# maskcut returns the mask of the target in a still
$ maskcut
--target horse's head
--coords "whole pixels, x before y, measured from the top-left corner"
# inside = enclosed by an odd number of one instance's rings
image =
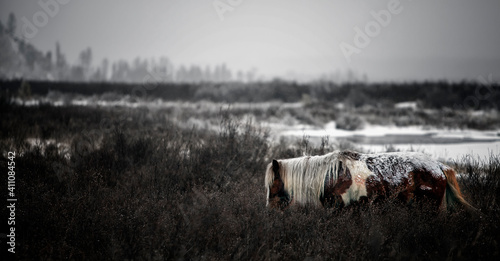
[[[271,165],[270,163],[266,172],[265,180],[267,192],[267,206],[271,208],[277,208],[283,210],[290,204],[290,195],[286,192],[283,180],[280,174],[281,169],[280,164],[277,160],[273,160]]]

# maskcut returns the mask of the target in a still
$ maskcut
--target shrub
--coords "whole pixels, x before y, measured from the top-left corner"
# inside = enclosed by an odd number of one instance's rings
[[[204,129],[183,129],[162,117],[135,110],[73,109],[69,107],[66,112],[43,107],[38,114],[48,124],[60,124],[69,116],[71,128],[67,128],[59,135],[71,137],[70,160],[53,146],[43,147],[11,144],[12,149],[22,151],[16,159],[16,189],[21,203],[16,216],[16,239],[19,244],[18,259],[46,259],[107,260],[140,259],[155,260],[176,259],[239,260],[404,259],[497,259],[499,255],[499,176],[500,162],[496,154],[485,162],[470,158],[457,162],[455,168],[465,176],[459,181],[468,200],[484,213],[477,217],[461,212],[439,215],[424,206],[408,207],[388,202],[372,206],[359,205],[338,209],[326,209],[307,207],[293,207],[283,212],[265,209],[264,169],[270,158],[277,156],[295,157],[303,153],[320,154],[335,147],[325,139],[319,147],[313,145],[305,138],[297,144],[290,144],[284,140],[276,144],[268,142],[266,133],[251,122],[238,122],[229,111],[222,111],[220,118],[220,130],[216,132]],[[104,117],[120,119],[107,128],[100,125],[100,117],[91,117],[97,113]],[[10,120],[1,124],[15,128],[27,124],[20,121]],[[30,108],[17,107],[17,115],[34,113]],[[88,126],[99,130],[90,135],[85,131]],[[7,208],[2,208],[2,215],[7,215]]]
[[[336,120],[336,125],[338,129],[353,130],[363,129],[364,123],[360,116],[354,115],[345,114],[340,117]]]

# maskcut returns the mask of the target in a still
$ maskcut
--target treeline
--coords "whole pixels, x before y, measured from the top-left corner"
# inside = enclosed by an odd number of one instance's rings
[[[410,101],[417,101],[420,107],[441,109],[442,108],[479,110],[480,109],[500,109],[500,89],[498,84],[487,84],[471,82],[454,83],[440,82],[431,82],[398,84],[394,83],[380,84],[351,83],[340,84],[321,82],[306,84],[276,80],[269,82],[242,83],[238,82],[220,83],[161,83],[153,82],[141,84],[119,83],[86,83],[64,82],[34,81],[29,82],[32,94],[43,96],[52,91],[85,95],[98,95],[106,93],[114,93],[118,95],[128,95],[147,99],[160,98],[164,100],[196,101],[205,100],[216,102],[263,102],[270,101],[293,102],[311,102],[340,103],[353,107],[359,107],[368,105],[377,107],[392,106],[396,103]],[[23,80],[0,81],[0,90],[7,91],[12,94],[18,93]]]
[[[10,12],[6,25],[0,21],[0,64],[0,78],[6,79],[21,78],[33,80],[47,80],[89,82],[147,82],[152,78],[166,82],[190,82],[195,83],[203,81],[214,82],[224,82],[234,80],[249,82],[257,79],[256,69],[251,69],[247,71],[232,71],[224,64],[203,67],[196,65],[175,67],[169,59],[165,56],[154,59],[149,59],[137,57],[131,61],[121,59],[117,61],[111,61],[105,58],[100,61],[95,61],[91,47],[87,47],[79,53],[77,61],[73,63],[68,61],[60,44],[56,42],[54,50],[43,52],[24,39],[19,29],[16,16]]]

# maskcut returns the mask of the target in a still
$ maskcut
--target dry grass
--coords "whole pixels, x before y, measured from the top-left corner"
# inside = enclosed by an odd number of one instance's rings
[[[300,144],[270,143],[265,132],[253,124],[235,121],[227,111],[220,114],[220,131],[213,132],[202,129],[182,129],[161,115],[144,110],[97,109],[70,107],[51,107],[31,108],[8,106],[1,119],[2,132],[1,151],[17,150],[16,171],[18,200],[17,225],[18,259],[134,260],[321,260],[325,259],[372,260],[394,259],[459,260],[490,260],[499,258],[500,221],[500,161],[497,155],[485,162],[469,158],[455,164],[457,169],[466,176],[460,182],[466,196],[484,214],[474,217],[462,211],[438,215],[424,206],[411,208],[387,202],[376,207],[354,206],[342,210],[299,207],[282,212],[265,210],[264,168],[271,158],[298,156],[304,152],[311,154],[322,153],[336,148],[324,141],[321,147],[311,147],[306,138]],[[24,141],[27,137],[56,138],[69,143],[70,160],[54,146],[29,146]]]

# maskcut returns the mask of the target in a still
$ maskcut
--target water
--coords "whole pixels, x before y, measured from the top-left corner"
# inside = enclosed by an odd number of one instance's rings
[[[401,144],[391,145],[391,149],[399,151],[418,151],[432,155],[434,158],[451,161],[459,161],[466,155],[473,155],[480,158],[487,159],[491,154],[496,155],[500,155],[500,141],[495,142],[476,142],[464,143],[442,144]],[[364,151],[371,152],[383,152],[387,151],[388,145],[360,144],[359,145]]]
[[[407,127],[385,126],[370,125],[361,130],[350,131],[337,129],[334,122],[330,122],[322,128],[315,128],[311,126],[289,126],[277,134],[279,136],[301,138],[305,136],[314,144],[318,144],[323,137],[328,137],[330,141],[347,141],[353,143],[354,146],[366,152],[385,152],[389,150],[394,151],[417,151],[429,154],[435,158],[445,160],[459,160],[466,155],[474,155],[475,157],[486,158],[492,154],[496,155],[500,155],[500,131],[486,131],[470,130],[426,128],[422,126],[411,126]]]

